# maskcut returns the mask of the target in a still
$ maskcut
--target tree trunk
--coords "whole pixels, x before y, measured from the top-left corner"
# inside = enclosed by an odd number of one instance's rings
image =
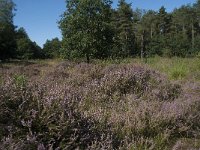
[[[89,54],[86,54],[87,63],[89,64],[90,62]]]
[[[176,23],[175,26],[175,33],[177,34],[178,33]]]
[[[194,50],[194,33],[195,35],[194,30],[194,25],[192,21],[192,47]]]
[[[184,23],[182,28],[184,29],[182,29],[184,34],[186,33],[185,27]]]
[[[144,32],[143,30],[141,37],[141,59],[143,59],[144,55]]]
[[[151,40],[153,37],[153,27],[152,26],[154,25],[151,25]]]
[[[198,24],[200,28],[200,20],[198,23]]]

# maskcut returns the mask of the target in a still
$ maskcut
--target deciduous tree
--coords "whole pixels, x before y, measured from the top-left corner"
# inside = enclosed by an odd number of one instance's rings
[[[4,59],[14,58],[16,53],[16,49],[15,32],[15,27],[13,23],[13,19],[14,13],[13,13],[15,6],[15,5],[12,0],[0,0],[0,60],[6,60]]]
[[[110,11],[111,5],[111,1],[109,0],[66,0],[67,5],[67,9],[63,15],[61,20],[59,24],[61,26],[59,26],[62,32],[63,38],[63,42],[62,53],[64,57],[81,57],[85,56],[87,60],[88,64],[90,62],[90,58],[93,57],[97,53],[102,56],[104,56],[105,52],[108,50],[109,46],[109,41],[112,41],[112,36],[111,36],[106,32],[109,32],[109,23],[110,23],[109,19],[111,14]]]

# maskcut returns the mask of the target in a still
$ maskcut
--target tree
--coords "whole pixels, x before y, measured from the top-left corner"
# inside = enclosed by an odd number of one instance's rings
[[[200,22],[200,0],[199,0],[193,5],[184,5],[170,13],[169,14],[163,6],[157,11],[150,10],[146,11],[138,9],[132,11],[131,5],[124,0],[118,0],[118,9],[111,9],[111,0],[98,0],[94,1],[90,0],[67,0],[67,9],[63,15],[59,25],[63,36],[62,46],[60,49],[61,55],[68,58],[81,57],[86,57],[88,63],[91,57],[100,59],[108,57],[126,57],[140,55],[143,59],[146,55],[177,56],[184,57],[199,52]]]
[[[16,55],[18,59],[27,59],[42,58],[43,55],[41,49],[36,43],[37,42],[32,42],[29,37],[27,33],[24,28],[20,27],[22,28],[20,28],[16,31],[16,35],[17,47]]]
[[[195,4],[193,8],[191,5],[184,5],[179,8],[180,9],[175,9],[175,11],[173,13],[173,23],[175,27],[175,34],[179,35],[180,31],[184,37],[185,38],[178,38],[181,39],[192,39],[187,41],[191,44],[189,45],[191,45],[189,49],[187,49],[188,53],[192,53],[190,52],[194,51],[196,43],[195,40],[195,36],[197,35],[198,29],[199,28],[198,25],[199,24],[198,19],[198,8]],[[197,7],[196,9],[194,8]],[[180,43],[182,42],[181,40]]]
[[[55,38],[51,40],[47,40],[43,47],[43,52],[45,53],[45,57],[48,58],[58,58],[60,56],[61,42],[58,38]]]
[[[187,14],[189,23],[191,34],[191,38],[192,40],[191,41],[192,49],[194,49],[195,43],[195,25],[197,22],[196,23],[197,20],[196,13],[193,8],[193,7],[188,6],[188,14],[187,12],[188,16]]]
[[[12,1],[13,0],[0,0],[0,59],[3,60],[11,58],[14,58],[16,53],[15,54],[16,50],[15,31],[15,27],[13,24],[13,19],[14,13],[13,13],[15,5]]]
[[[33,58],[34,52],[33,48],[32,50],[32,45],[30,44],[32,44],[29,39],[25,38],[21,38],[17,40],[17,55],[19,59],[29,59]]]
[[[186,34],[187,18],[188,20],[187,16],[188,18],[187,13],[187,8],[185,6],[181,6],[179,9],[175,9],[172,14],[172,20],[174,27],[174,31],[175,33],[182,32],[184,34]]]
[[[154,19],[155,19],[154,22],[155,27],[153,33],[154,31],[154,37],[153,35],[149,41],[148,48],[150,52],[150,54],[155,54],[160,55],[162,56],[167,54],[171,51],[170,46],[170,39],[174,36],[171,36],[172,18],[171,14],[167,13],[165,8],[163,5],[159,10]]]
[[[26,31],[23,27],[20,27],[16,32],[16,39],[26,38],[29,39],[29,37]]]
[[[13,24],[13,20],[14,14],[13,12],[15,8],[15,5],[12,0],[0,0],[0,22],[8,23]]]
[[[146,26],[146,30],[147,28],[149,38],[152,39],[156,31],[157,17],[157,13],[155,11],[151,10],[147,11],[143,16],[142,23],[143,21],[144,26]]]
[[[158,25],[158,31],[161,35],[165,35],[170,32],[171,21],[171,17],[166,11],[165,7],[163,6],[159,9],[158,16],[158,22],[157,27]]]
[[[184,35],[186,34],[178,33],[174,35],[170,40],[171,52],[169,54],[170,56],[185,57],[188,55],[191,47],[190,46],[190,42],[187,36]]]
[[[96,53],[97,53],[103,56],[107,49],[108,49],[109,45],[106,41],[112,41],[112,37],[106,31],[110,32],[109,29],[109,16],[111,15],[110,11],[111,5],[111,1],[109,0],[94,0],[96,1],[90,0],[66,0],[67,5],[67,9],[63,15],[61,20],[59,24],[61,26],[59,26],[62,32],[63,38],[63,46],[61,50],[62,55],[65,57],[71,58],[76,57],[81,57],[85,56],[87,60],[88,64],[90,61],[90,57],[94,57]]]
[[[136,24],[137,26],[136,34],[139,42],[140,44],[140,55],[142,60],[143,58],[143,57],[147,55],[147,53],[150,53],[146,51],[148,50],[146,49],[149,49],[148,44],[153,38],[153,37],[156,32],[156,25],[157,13],[154,11],[150,10],[146,12],[144,10],[142,17],[138,23]]]
[[[135,37],[133,25],[133,11],[131,7],[131,4],[126,3],[125,0],[119,0],[118,8],[116,14],[116,20],[115,18],[116,23],[118,43],[118,53],[117,55],[121,57],[125,57],[129,56],[134,53],[134,47]]]
[[[198,23],[198,27],[200,27],[200,0],[196,0],[198,1],[193,5],[194,9],[195,13],[196,11],[196,15],[197,19],[196,17]]]

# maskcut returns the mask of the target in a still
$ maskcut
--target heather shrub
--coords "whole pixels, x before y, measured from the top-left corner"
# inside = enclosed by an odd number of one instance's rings
[[[4,84],[3,83],[3,78],[1,74],[0,76],[0,85]]]
[[[96,149],[169,149],[176,146],[177,142],[181,138],[200,138],[199,126],[199,113],[200,109],[199,100],[199,84],[195,83],[183,83],[179,82],[173,83],[167,79],[164,75],[145,66],[133,64],[92,64],[68,62],[63,62],[59,64],[32,64],[24,67],[20,66],[14,66],[7,68],[3,68],[5,73],[2,77],[3,81],[0,85],[0,149]]]
[[[1,121],[0,123],[2,127],[1,130],[1,137],[8,137],[3,140],[5,148],[8,146],[10,149],[13,143],[16,146],[19,141],[23,141],[23,144],[15,148],[30,149],[34,149],[42,145],[46,148],[52,147],[53,149],[58,147],[63,148],[83,148],[99,137],[98,135],[99,133],[95,127],[95,120],[88,118],[84,118],[77,108],[78,101],[75,100],[79,99],[75,93],[73,96],[73,91],[69,91],[65,94],[60,91],[60,87],[58,87],[57,91],[52,91],[53,89],[47,93],[46,88],[40,85],[28,85],[26,89],[22,89],[11,84],[9,85],[10,89],[5,88],[2,92],[7,92],[1,98],[1,113],[0,117]],[[12,96],[11,93],[15,93],[15,96]],[[7,144],[8,140],[12,142]]]
[[[181,91],[181,86],[177,84],[164,84],[166,85],[162,85],[158,88],[160,88],[160,91],[157,91],[154,93],[159,100],[169,100],[167,101],[173,100],[179,97],[180,96],[182,89]]]
[[[166,82],[164,78],[159,76],[159,74],[148,69],[143,68],[140,66],[133,66],[129,65],[131,66],[122,66],[119,68],[113,66],[109,66],[109,67],[104,69],[102,74],[105,74],[99,80],[99,78],[94,80],[90,83],[92,87],[93,88],[87,90],[94,92],[91,92],[93,99],[97,99],[93,97],[96,96],[100,96],[100,100],[102,98],[108,100],[111,98],[112,100],[115,99],[123,97],[126,95],[134,95],[139,98],[145,99],[145,96],[148,100],[152,99],[167,100],[172,100],[178,97],[181,91],[180,86],[175,84],[175,85]],[[111,71],[108,70],[110,69]]]

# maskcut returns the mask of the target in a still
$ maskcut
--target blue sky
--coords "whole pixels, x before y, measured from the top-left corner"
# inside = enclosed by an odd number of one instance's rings
[[[47,39],[51,39],[57,37],[61,38],[61,34],[57,23],[60,19],[60,15],[64,12],[65,8],[65,0],[13,0],[16,5],[16,9],[17,9],[15,18],[14,19],[14,24],[19,27],[24,27],[28,34],[31,39],[32,40],[36,42],[41,46],[45,43]],[[197,1],[195,0],[127,0],[128,3],[132,3],[132,6],[134,10],[137,6],[137,8],[147,9],[160,10],[158,9],[162,6],[166,6],[165,7],[169,12],[173,10],[174,8],[179,7],[184,4],[191,4]],[[117,1],[119,0],[113,0],[113,7],[117,7]]]

